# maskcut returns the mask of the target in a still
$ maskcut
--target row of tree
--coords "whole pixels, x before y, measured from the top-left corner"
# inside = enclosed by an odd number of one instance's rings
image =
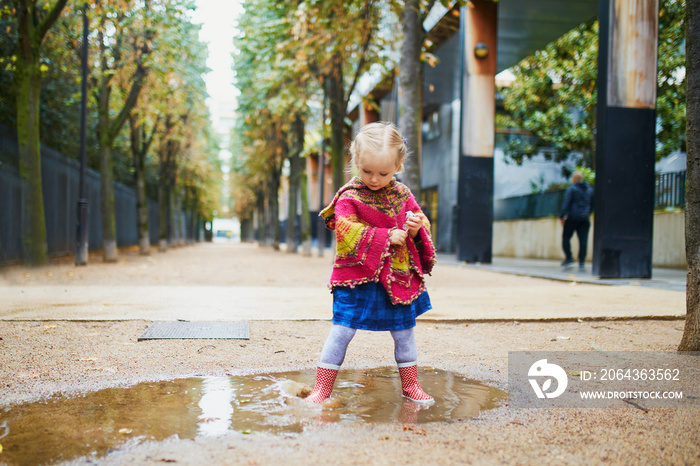
[[[209,129],[209,115],[205,105],[206,89],[201,75],[206,72],[206,45],[198,40],[199,26],[192,23],[191,15],[194,5],[192,0],[56,0],[52,1],[10,0],[0,8],[0,26],[3,32],[0,53],[0,123],[16,128],[19,152],[18,168],[24,191],[23,253],[27,264],[39,265],[47,262],[46,236],[41,179],[41,143],[77,159],[80,152],[80,73],[83,20],[83,10],[87,9],[89,22],[88,135],[87,149],[89,164],[101,173],[101,213],[104,260],[111,263],[117,260],[114,190],[114,180],[121,181],[136,187],[140,246],[142,254],[149,251],[146,198],[158,196],[160,210],[159,237],[163,248],[170,237],[185,237],[167,230],[169,225],[176,229],[181,223],[175,216],[184,208],[196,212],[203,218],[210,218],[219,201],[220,172],[217,144]]]
[[[305,141],[327,141],[333,184],[337,190],[345,181],[346,147],[349,130],[349,102],[363,74],[371,70],[380,73],[393,73],[397,64],[400,72],[399,128],[416,154],[420,154],[421,90],[421,57],[424,39],[423,20],[435,2],[415,0],[352,0],[341,2],[329,0],[310,0],[298,2],[277,2],[273,0],[250,0],[243,3],[245,11],[239,19],[239,34],[233,42],[237,51],[234,61],[235,81],[242,94],[238,97],[239,118],[234,133],[232,188],[234,212],[245,222],[256,212],[262,221],[263,236],[276,248],[281,236],[278,226],[278,194],[283,166],[289,163],[290,195],[287,235],[294,235],[298,197],[306,196],[306,189],[299,189],[307,179],[302,154],[319,148],[305,146]],[[405,180],[417,196],[420,189],[420,163],[412,163],[407,170]],[[309,239],[308,201],[301,199],[302,241]],[[317,137],[308,127],[321,128]],[[294,241],[287,241],[291,251],[295,250]]]

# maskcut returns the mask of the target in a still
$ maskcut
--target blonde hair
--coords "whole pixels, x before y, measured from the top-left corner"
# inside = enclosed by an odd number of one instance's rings
[[[351,162],[351,168],[360,170],[360,158],[364,155],[395,154],[396,157],[397,173],[402,172],[405,168],[403,162],[408,153],[406,142],[394,124],[389,122],[375,122],[363,126],[357,134],[350,146]]]

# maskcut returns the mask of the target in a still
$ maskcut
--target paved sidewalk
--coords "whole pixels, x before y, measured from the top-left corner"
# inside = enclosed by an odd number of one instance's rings
[[[592,267],[590,263],[585,264],[584,270],[580,270],[576,264],[566,267],[562,267],[559,261],[520,258],[500,257],[494,257],[491,264],[462,264],[477,270],[482,270],[571,282],[585,283],[601,285],[619,285],[647,287],[682,292],[686,292],[686,278],[687,274],[686,269],[652,268],[652,279],[639,279],[635,278],[621,279],[602,279],[592,274]],[[454,255],[439,255],[440,264],[460,265]]]
[[[122,252],[118,264],[104,264],[94,260],[86,267],[76,267],[68,261],[39,269],[16,267],[0,267],[0,320],[304,320],[331,320],[331,296],[325,287],[332,268],[330,254],[323,257],[304,257],[254,245],[229,242],[199,244],[141,257],[133,250]],[[666,271],[667,275],[654,271],[654,280],[603,281],[584,273],[561,270],[555,262],[496,258],[492,265],[475,265],[458,263],[453,256],[440,256],[438,265],[427,283],[434,309],[420,318],[429,321],[500,321],[655,318],[681,318],[686,314],[683,271]]]

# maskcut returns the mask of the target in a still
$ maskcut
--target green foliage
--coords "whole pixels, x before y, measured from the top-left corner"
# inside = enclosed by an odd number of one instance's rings
[[[580,172],[583,176],[586,183],[592,186],[595,186],[595,177],[596,179],[595,172],[590,167],[578,166],[573,170]]]
[[[205,63],[207,55],[206,45],[198,40],[199,26],[191,23],[190,13],[194,6],[194,0],[150,0],[150,9],[144,8],[144,2],[132,0],[89,0],[90,39],[89,62],[92,79],[89,84],[88,115],[88,166],[99,170],[98,151],[97,110],[95,91],[98,77],[97,7],[110,8],[109,19],[115,23],[108,33],[108,63],[116,66],[110,69],[112,98],[111,116],[116,116],[127,97],[135,61],[143,51],[133,45],[147,45],[151,51],[144,62],[149,71],[136,107],[148,130],[158,129],[156,122],[163,121],[164,115],[173,113],[181,122],[185,114],[188,125],[182,125],[170,136],[181,142],[182,151],[178,158],[181,187],[197,188],[199,213],[211,219],[213,210],[219,209],[219,194],[222,177],[218,151],[209,127],[209,115],[205,103],[206,89],[202,74],[208,71]],[[62,15],[45,37],[42,49],[41,133],[42,144],[78,160],[80,152],[80,128],[82,17],[83,0],[70,0]],[[16,125],[15,51],[17,46],[17,24],[11,9],[3,1],[0,7],[0,124],[13,129]],[[134,169],[132,165],[128,131],[123,128],[114,141],[114,180],[133,186]],[[149,196],[155,198],[158,177],[156,158],[150,153],[146,174]]]
[[[355,0],[344,2],[329,0],[309,0],[298,2],[279,2],[271,0],[249,0],[243,3],[244,11],[238,22],[239,36],[233,40],[237,51],[234,57],[235,84],[242,93],[238,98],[238,118],[233,139],[233,172],[231,189],[235,212],[242,218],[248,218],[260,196],[277,196],[274,180],[278,178],[284,158],[289,154],[291,122],[298,113],[304,121],[309,120],[309,109],[312,104],[319,111],[322,92],[328,93],[331,81],[340,89],[334,94],[337,111],[331,118],[344,130],[347,126],[344,121],[348,99],[362,72],[381,62],[387,43],[396,41],[394,35],[377,33],[383,16],[389,14],[378,0]],[[323,133],[327,122],[321,122],[322,128],[306,128]]]
[[[559,162],[566,160],[573,153],[581,154],[580,165],[589,168],[593,167],[595,152],[597,60],[598,50],[598,22],[583,23],[512,68],[517,80],[511,87],[500,89],[504,96],[505,113],[497,115],[497,126],[524,129],[531,135],[511,138],[504,145],[504,152],[512,160],[520,164],[523,159],[542,152],[546,158]],[[675,150],[685,150],[685,27],[684,22],[685,0],[661,0],[660,5],[657,117],[657,160]]]
[[[662,0],[660,6],[658,60],[657,120],[658,124],[656,153],[658,159],[678,150],[686,152],[686,116],[685,41],[686,34],[685,27],[685,0]]]
[[[513,70],[516,80],[511,87],[502,89],[506,114],[498,116],[498,122],[512,128],[528,130],[534,137],[520,137],[511,139],[504,148],[505,153],[519,164],[526,157],[531,157],[547,147],[545,154],[548,158],[560,162],[566,160],[573,151],[582,154],[582,165],[592,166],[594,150],[595,116],[597,65],[597,42],[598,28],[597,21],[580,25],[533,55],[522,60]]]

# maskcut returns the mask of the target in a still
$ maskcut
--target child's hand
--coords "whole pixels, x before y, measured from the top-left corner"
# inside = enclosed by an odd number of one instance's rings
[[[407,230],[411,237],[415,237],[418,233],[420,229],[423,224],[423,220],[427,217],[421,212],[417,212],[419,213],[414,213],[414,215],[407,218],[406,222]]]
[[[391,232],[390,239],[390,245],[401,246],[405,245],[408,235],[406,231],[399,229],[395,229]]]

